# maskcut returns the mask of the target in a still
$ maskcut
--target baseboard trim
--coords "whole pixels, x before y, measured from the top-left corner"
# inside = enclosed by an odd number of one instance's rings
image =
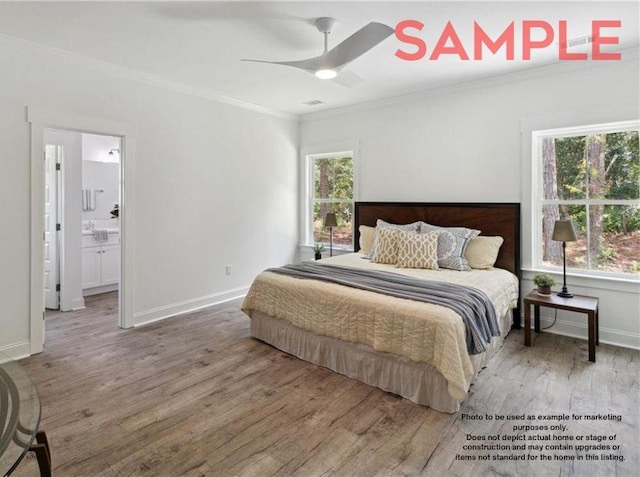
[[[118,283],[115,284],[105,285],[91,288],[83,289],[83,297],[110,292],[114,291],[118,291],[119,287]],[[84,299],[83,302],[84,304]]]
[[[600,343],[638,350],[640,350],[640,335],[604,327],[600,326],[599,331],[599,339]],[[543,331],[545,332],[557,334],[570,337],[588,340],[588,325],[585,323],[578,323],[557,319],[555,325],[551,328]],[[545,317],[541,316],[540,321],[541,328],[545,328],[553,323],[553,318]],[[521,325],[524,329],[524,319],[522,316],[521,321]]]
[[[25,358],[31,355],[31,346],[29,341],[24,341],[0,347],[0,352],[1,352],[15,360]]]
[[[76,311],[81,309],[85,309],[85,304],[83,296],[78,298],[74,298],[72,301],[72,311]]]
[[[249,286],[233,289],[185,301],[134,313],[134,326],[141,326],[165,319],[192,312],[211,306],[219,304],[245,296],[249,290]]]

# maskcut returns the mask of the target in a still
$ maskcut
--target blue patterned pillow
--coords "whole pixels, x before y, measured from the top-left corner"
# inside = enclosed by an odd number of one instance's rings
[[[462,271],[467,271],[471,269],[464,253],[469,242],[480,234],[479,230],[470,229],[461,227],[443,227],[435,226],[421,221],[420,229],[421,233],[426,233],[435,231],[440,232],[438,239],[438,267]]]
[[[382,229],[387,228],[391,228],[407,232],[419,232],[421,222],[416,222],[409,224],[405,224],[401,225],[388,223],[380,219],[378,219],[376,223],[376,231]],[[375,250],[376,246],[376,235],[375,233],[373,241],[368,258],[374,257]]]

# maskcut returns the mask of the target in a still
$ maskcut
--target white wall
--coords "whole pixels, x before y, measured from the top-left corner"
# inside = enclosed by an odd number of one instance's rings
[[[120,157],[122,150],[121,143],[121,139],[118,137],[94,134],[82,133],[82,152],[84,161],[111,163],[119,163]]]
[[[520,132],[534,124],[555,127],[634,119],[639,117],[639,79],[637,54],[628,54],[631,58],[623,62],[607,62],[587,67],[565,64],[513,76],[446,88],[398,100],[345,109],[340,111],[307,115],[301,123],[301,148],[346,141],[360,141],[360,201],[418,201],[523,202],[523,238],[530,235],[529,210],[525,205],[530,193],[528,186],[530,174],[528,152],[524,147]],[[573,287],[574,292],[601,296],[600,335],[602,341],[640,348],[640,298],[638,282],[616,283],[593,279],[579,279],[579,287]],[[567,313],[560,316],[554,331],[586,337],[586,321],[583,315]],[[523,267],[531,268],[530,240],[523,242]],[[525,273],[523,293],[535,287],[529,280],[533,273]]]
[[[0,199],[4,205],[0,220],[0,301],[4,305],[0,317],[0,348],[16,356],[29,352],[30,188],[29,126],[25,119],[25,106],[31,106],[77,115],[126,122],[136,129],[134,176],[127,178],[135,196],[135,215],[133,229],[126,232],[135,237],[134,292],[134,319],[139,323],[241,295],[258,272],[267,267],[282,264],[293,260],[297,238],[297,121],[259,113],[142,83],[123,76],[122,71],[109,72],[81,62],[76,57],[57,54],[23,42],[17,42],[3,37],[0,41],[0,64],[12,65],[0,78],[0,141],[3,145]],[[233,265],[233,275],[225,276],[226,264]]]
[[[82,165],[82,187],[93,191],[95,195],[95,210],[82,211],[82,218],[83,222],[92,219],[103,219],[100,223],[104,226],[109,223],[108,227],[118,228],[118,223],[117,219],[111,217],[110,213],[114,206],[120,202],[119,195],[119,187],[120,167],[118,163],[113,163],[99,162],[83,160]]]
[[[97,227],[119,228],[119,221],[111,216],[110,212],[116,204],[120,204],[120,157],[122,149],[121,138],[117,137],[84,133],[82,137],[82,188],[91,190],[95,198],[94,203],[95,210],[83,210],[82,215],[83,225],[90,220],[100,219],[95,223]],[[114,151],[112,155],[108,153]]]
[[[95,195],[95,210],[82,211],[82,220],[87,221],[91,219],[104,219],[110,222],[114,222],[113,228],[118,228],[118,223],[116,219],[112,219],[110,212],[120,201],[119,196],[119,185],[120,167],[118,163],[112,163],[89,161],[83,161],[82,176],[82,186],[86,189],[92,190]]]

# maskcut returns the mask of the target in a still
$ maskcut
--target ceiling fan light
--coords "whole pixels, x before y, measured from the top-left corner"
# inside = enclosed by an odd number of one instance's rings
[[[320,69],[315,72],[315,76],[318,78],[323,79],[332,79],[336,77],[337,76],[337,72],[335,70],[331,69]]]

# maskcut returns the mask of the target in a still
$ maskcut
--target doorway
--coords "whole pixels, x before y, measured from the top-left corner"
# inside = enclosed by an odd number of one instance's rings
[[[120,137],[46,128],[44,132],[45,163],[44,232],[44,282],[45,306],[47,310],[74,311],[85,307],[84,297],[109,292],[117,292],[120,275],[120,229],[119,225],[121,164],[120,160],[121,142]]]
[[[45,130],[52,130],[117,137],[120,141],[119,161],[119,197],[118,208],[120,239],[120,266],[118,272],[118,325],[122,328],[131,328],[134,324],[133,313],[133,284],[132,275],[134,246],[127,232],[132,229],[132,222],[134,206],[133,193],[135,182],[133,172],[135,136],[134,130],[130,124],[104,119],[36,108],[28,107],[26,118],[30,125],[31,137],[31,237],[30,248],[31,252],[30,287],[30,353],[34,354],[42,351],[44,346],[45,292],[45,192],[52,193],[45,188],[45,167],[46,163],[45,138]],[[58,259],[63,268],[66,261],[62,256],[68,249],[67,240],[75,241],[75,250],[82,249],[82,234],[61,234],[65,229],[61,223],[61,230],[57,235],[66,243],[58,245]],[[80,272],[68,274],[66,269],[60,268],[61,292],[59,299],[61,305],[65,295],[65,277],[72,277],[81,284],[77,285],[82,289],[82,259],[76,261],[76,267],[80,267]],[[64,183],[67,179],[64,174],[75,174],[79,187],[75,200],[82,199],[82,187],[81,168],[66,168],[62,165],[61,176]],[[67,230],[82,231],[82,216],[76,215],[76,225],[67,221]],[[62,194],[62,210],[68,196],[67,191],[57,190],[57,194]],[[84,305],[75,296],[76,301],[71,303],[73,309]],[[64,146],[61,152],[63,164],[66,156]],[[79,297],[84,302],[81,292]]]

